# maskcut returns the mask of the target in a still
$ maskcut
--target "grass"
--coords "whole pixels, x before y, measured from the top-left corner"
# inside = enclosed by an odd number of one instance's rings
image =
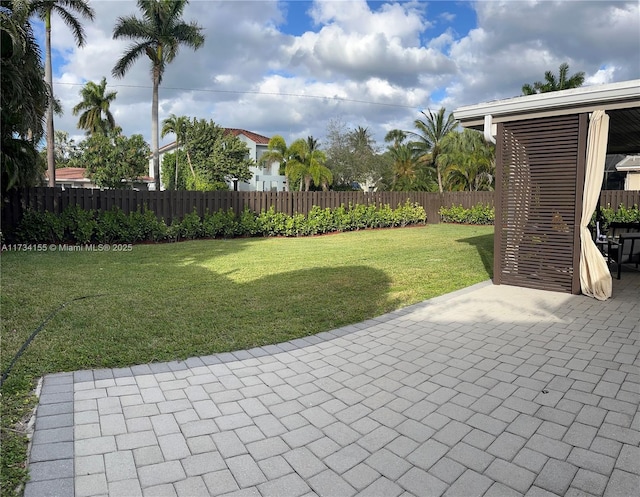
[[[430,225],[425,227],[355,232],[308,238],[206,240],[169,244],[134,246],[132,252],[3,252],[1,261],[2,291],[0,295],[3,345],[0,358],[3,371],[32,331],[61,304],[69,302],[49,321],[22,356],[3,387],[3,430],[2,495],[23,478],[24,455],[14,432],[7,430],[24,416],[24,406],[34,405],[29,393],[35,379],[47,373],[165,361],[277,343],[354,323],[488,279],[492,274],[493,226]]]

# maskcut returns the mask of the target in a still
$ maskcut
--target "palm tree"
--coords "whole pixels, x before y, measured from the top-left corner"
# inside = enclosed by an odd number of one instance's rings
[[[116,98],[117,92],[113,91],[106,93],[107,78],[103,77],[99,85],[91,81],[87,82],[80,92],[82,99],[72,110],[73,115],[77,115],[81,113],[77,127],[86,130],[88,135],[92,135],[96,133],[107,134],[109,130],[114,129],[116,125],[114,118],[110,110],[110,105]]]
[[[279,135],[274,135],[269,141],[266,152],[260,157],[259,164],[262,167],[270,167],[272,163],[279,163],[279,174],[285,174],[287,189],[289,189],[289,178],[287,175],[287,163],[292,158],[292,154],[283,137]]]
[[[454,132],[449,134],[443,141],[442,152],[438,158],[443,172],[445,184],[448,190],[469,191],[490,191],[494,189],[495,171],[495,147],[484,140],[482,134],[476,130],[465,129],[462,133]]]
[[[51,21],[53,12],[58,14],[72,31],[77,46],[82,47],[85,42],[84,28],[74,13],[75,12],[84,18],[90,20],[94,20],[94,11],[88,4],[88,0],[33,0],[30,6],[31,12],[37,15],[45,24],[45,80],[49,86],[52,98],[54,97],[52,68],[51,45]],[[49,180],[49,186],[55,186],[55,165],[54,142],[54,123],[53,119],[54,109],[53,102],[49,102],[46,117],[47,164]]]
[[[415,119],[414,125],[418,132],[408,132],[417,138],[415,145],[419,152],[421,162],[430,162],[434,165],[436,169],[439,192],[443,192],[442,172],[438,162],[438,156],[441,152],[442,145],[442,141],[449,133],[455,129],[458,124],[454,117],[451,113],[445,118],[446,109],[443,107],[435,114],[428,110],[428,114],[422,111],[423,119]]]
[[[530,95],[580,87],[584,82],[585,76],[585,72],[579,72],[568,78],[569,65],[566,63],[562,63],[559,67],[558,78],[550,71],[545,71],[545,81],[541,82],[539,81],[532,84],[534,85],[526,84],[522,86],[522,91],[523,95]]]
[[[44,119],[50,100],[50,87],[45,83],[41,52],[37,43],[29,18],[30,14],[29,5],[24,2],[14,2],[7,0],[1,0],[0,5],[1,62],[0,71],[0,133],[1,137],[0,154],[1,187],[3,192],[18,186],[34,186],[42,176],[44,164],[37,151],[37,145],[44,134]]]
[[[306,140],[300,138],[294,142],[289,149],[290,157],[286,165],[286,174],[294,183],[300,181],[300,191],[309,191],[312,182],[326,190],[328,185],[332,183],[333,177],[331,171],[325,166],[326,160],[326,156],[324,152],[318,148],[318,140],[309,135]]]
[[[152,143],[153,165],[156,190],[160,190],[158,103],[158,90],[167,65],[174,60],[182,44],[196,50],[204,44],[204,37],[201,33],[202,28],[194,22],[188,24],[182,20],[182,14],[189,0],[138,0],[137,4],[142,14],[142,19],[134,16],[118,17],[113,34],[114,39],[124,38],[132,40],[133,44],[129,46],[121,58],[116,64],[112,72],[115,77],[122,78],[138,58],[145,54],[150,60],[152,71]]]
[[[395,129],[388,131],[384,138],[385,142],[389,143],[393,142],[393,147],[398,147],[403,143],[407,136],[406,132],[398,129]]]
[[[164,119],[162,123],[161,137],[163,137],[170,133],[174,133],[176,136],[176,153],[175,176],[175,187],[177,190],[178,180],[178,149],[186,143],[187,134],[189,123],[188,117],[184,116],[179,117],[172,113],[168,118]],[[195,172],[192,165],[188,148],[186,152],[189,166],[193,176],[195,179]]]

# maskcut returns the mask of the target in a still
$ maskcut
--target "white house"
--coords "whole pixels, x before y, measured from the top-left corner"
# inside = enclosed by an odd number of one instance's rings
[[[625,185],[625,190],[640,190],[640,155],[628,155],[614,166],[618,172],[626,172]]]
[[[229,181],[228,185],[231,190],[244,191],[285,191],[287,187],[286,184],[286,177],[279,174],[279,164],[275,162],[266,167],[260,167],[258,163],[261,157],[267,150],[269,138],[247,130],[235,128],[225,128],[226,132],[230,133],[237,137],[247,145],[249,157],[255,161],[256,165],[250,168],[253,175],[251,179],[246,182]],[[160,170],[162,170],[163,155],[174,151],[176,147],[176,141],[159,148]],[[149,167],[149,175],[153,178],[153,160],[150,158]]]
[[[101,189],[87,177],[86,168],[76,167],[65,167],[56,169],[55,180],[55,186],[65,189],[74,188]],[[144,176],[129,183],[134,190],[148,190],[150,185],[153,183],[153,178]],[[48,181],[48,174],[45,172],[45,181]]]

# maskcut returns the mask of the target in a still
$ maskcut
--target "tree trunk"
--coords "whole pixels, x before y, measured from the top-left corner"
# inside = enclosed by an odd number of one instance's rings
[[[154,178],[156,191],[160,191],[161,187],[159,156],[159,136],[158,113],[158,103],[159,81],[159,68],[155,67],[153,71],[153,83],[152,106],[152,144],[153,164]]]
[[[45,79],[50,89],[50,100],[47,108],[46,119],[46,125],[47,129],[46,134],[47,164],[48,175],[49,179],[48,183],[50,187],[55,187],[55,159],[54,146],[55,144],[53,111],[54,103],[54,99],[52,75],[51,46],[51,12],[49,11],[46,15],[45,21],[46,39]]]

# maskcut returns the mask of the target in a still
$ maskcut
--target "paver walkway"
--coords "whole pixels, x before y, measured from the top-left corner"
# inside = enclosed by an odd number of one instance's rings
[[[454,496],[634,496],[640,490],[640,378],[639,373],[640,273],[632,273],[615,282],[614,298],[604,303],[585,297],[511,287],[482,284],[356,325],[279,345],[170,363],[49,375],[43,381],[30,459],[31,477],[24,496],[239,496]]]

